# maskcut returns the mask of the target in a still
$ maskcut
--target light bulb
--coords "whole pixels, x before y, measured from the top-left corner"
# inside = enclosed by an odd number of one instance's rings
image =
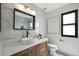
[[[26,9],[27,11],[31,11],[31,9],[29,8]]]
[[[35,11],[31,11],[31,14],[34,15],[37,13]]]
[[[21,10],[24,10],[24,8],[25,10],[24,5],[19,4],[17,8]]]

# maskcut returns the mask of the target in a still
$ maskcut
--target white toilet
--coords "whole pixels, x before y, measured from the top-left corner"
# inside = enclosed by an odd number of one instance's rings
[[[49,54],[52,56],[56,56],[56,54],[57,46],[49,43],[48,46],[49,50]]]

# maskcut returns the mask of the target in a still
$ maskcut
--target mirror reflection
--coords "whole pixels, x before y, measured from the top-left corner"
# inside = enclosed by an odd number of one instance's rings
[[[25,29],[29,30],[34,29],[35,25],[34,26],[35,20],[35,16],[29,14],[19,10],[15,9],[14,12],[14,17],[15,15],[14,20],[15,20],[14,23],[14,29],[19,29],[24,30]]]

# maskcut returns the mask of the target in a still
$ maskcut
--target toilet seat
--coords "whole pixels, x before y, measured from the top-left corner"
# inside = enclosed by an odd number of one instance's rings
[[[57,46],[53,44],[48,43],[50,44],[47,45],[51,48],[57,49]]]

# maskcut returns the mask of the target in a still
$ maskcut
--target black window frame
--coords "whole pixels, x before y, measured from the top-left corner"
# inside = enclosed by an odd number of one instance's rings
[[[61,14],[61,36],[64,37],[73,37],[78,38],[78,9],[77,9],[75,10],[74,10],[67,12]],[[75,23],[63,24],[63,16],[71,13],[75,13]],[[69,25],[74,25],[75,27],[75,35],[64,35],[63,32],[63,26],[68,26]]]

